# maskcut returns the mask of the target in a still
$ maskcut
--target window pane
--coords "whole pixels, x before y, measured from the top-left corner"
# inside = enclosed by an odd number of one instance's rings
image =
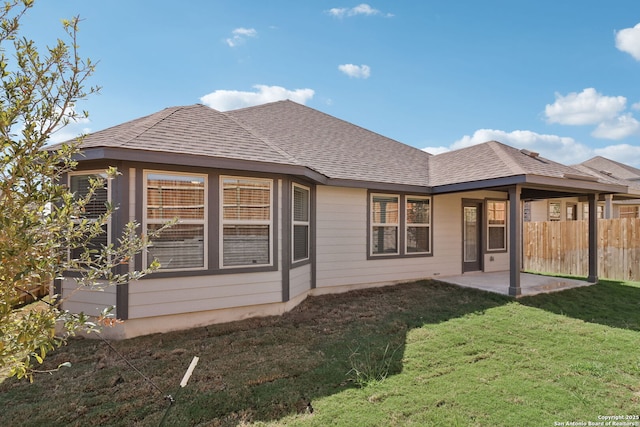
[[[561,208],[560,203],[554,202],[550,202],[549,205],[549,220],[552,221],[559,221],[561,218]]]
[[[91,251],[90,258],[94,259],[95,258],[100,255],[100,253],[104,247],[108,244],[107,225],[102,225],[103,233],[90,239],[87,243],[81,246],[70,249],[70,256],[72,260],[77,260],[81,258],[82,254],[86,251]]]
[[[487,205],[488,217],[488,223],[495,225],[502,225],[506,224],[506,202],[489,201]]]
[[[223,218],[226,220],[270,220],[270,183],[266,181],[245,179],[225,178],[223,181]]]
[[[260,265],[269,264],[269,249],[270,245],[269,238],[269,225],[250,226],[242,225],[225,225],[223,229],[223,266],[239,266]]]
[[[394,254],[398,252],[398,235],[396,226],[374,226],[372,230],[372,254]]]
[[[161,269],[178,269],[204,267],[204,225],[195,224],[175,224],[163,232],[153,240],[152,244],[148,249],[148,265],[155,257],[161,264]],[[153,232],[163,226],[159,224],[149,224],[147,227],[149,232]]]
[[[380,224],[390,223],[391,224],[397,224],[399,221],[399,202],[397,196],[373,196],[372,203],[372,222]]]
[[[173,218],[190,219],[204,219],[205,202],[204,177],[180,176],[175,176],[155,174],[149,174],[147,184],[147,218],[152,219],[160,219],[169,220]]]
[[[429,241],[429,227],[407,227],[407,253],[425,252],[429,252],[430,248]]]
[[[85,206],[85,218],[90,219],[96,219],[107,212],[106,202],[108,201],[108,193],[106,181],[104,186],[96,189],[90,201]],[[102,177],[96,174],[94,175],[74,175],[70,176],[70,186],[71,192],[75,193],[76,199],[82,199],[88,195],[90,186],[90,180],[93,178],[97,179]]]
[[[295,186],[293,191],[294,221],[309,221],[309,214],[308,210],[309,204],[309,190],[299,187]]]
[[[505,227],[489,227],[488,232],[488,249],[493,250],[502,249],[506,249],[505,240]]]
[[[407,217],[407,224],[430,224],[430,211],[429,200],[421,199],[414,199],[408,198],[406,203],[407,211],[406,213]]]
[[[300,260],[308,258],[308,234],[309,227],[306,225],[294,225],[294,234],[293,238],[294,244],[293,252],[294,250],[294,255],[293,257],[294,261]]]

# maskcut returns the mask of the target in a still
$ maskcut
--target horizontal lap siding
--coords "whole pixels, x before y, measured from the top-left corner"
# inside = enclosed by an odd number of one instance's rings
[[[367,264],[366,260],[367,194],[366,189],[356,189],[318,186],[316,190],[317,205],[316,226],[316,284],[317,288],[332,286],[349,285],[369,282],[366,271]]]
[[[78,288],[75,279],[67,278],[62,281],[63,308],[71,312],[76,313],[82,312],[88,315],[98,315],[105,309],[116,306],[116,285],[109,285],[105,283],[104,287],[95,289],[83,288]]]
[[[436,196],[433,200],[433,240],[434,256],[424,257],[400,257],[393,259],[367,259],[367,191],[363,189],[343,188],[320,186],[317,190],[317,288],[328,287],[388,283],[457,274],[461,272],[461,240],[460,236],[461,224],[461,196]]]
[[[135,318],[237,307],[260,304],[280,302],[282,297],[281,278],[281,272],[275,272],[201,276],[178,278],[148,279],[130,283],[129,294],[129,318]]]
[[[311,264],[307,264],[302,266],[294,268],[290,271],[290,293],[289,297],[292,299],[308,291],[311,287]]]

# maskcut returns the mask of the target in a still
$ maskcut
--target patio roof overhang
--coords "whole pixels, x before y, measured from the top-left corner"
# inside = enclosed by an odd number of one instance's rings
[[[555,177],[527,174],[529,175],[519,175],[467,182],[442,185],[433,187],[433,194],[440,194],[487,189],[506,191],[517,184],[521,189],[521,199],[526,200],[531,200],[564,197],[577,197],[592,194],[628,194],[628,186],[605,183],[580,175],[560,177]]]

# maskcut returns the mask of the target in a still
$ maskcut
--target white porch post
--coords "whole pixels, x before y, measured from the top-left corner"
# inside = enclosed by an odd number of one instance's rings
[[[597,221],[597,194],[590,194],[588,197],[589,208],[588,229],[588,241],[589,245],[588,260],[588,276],[587,281],[591,283],[596,283],[598,280],[598,240]]]
[[[612,219],[613,217],[613,205],[612,203],[613,199],[613,195],[611,194],[607,194],[603,197],[605,198],[604,219]]]
[[[522,259],[522,219],[520,206],[521,204],[521,189],[520,185],[515,185],[509,189],[509,239],[510,273],[509,296],[517,296],[521,295],[520,278]]]

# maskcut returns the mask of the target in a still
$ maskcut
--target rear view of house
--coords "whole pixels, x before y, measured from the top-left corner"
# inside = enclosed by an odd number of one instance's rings
[[[222,113],[201,105],[171,108],[86,136],[78,169],[68,177],[72,190],[82,191],[88,177],[115,165],[123,175],[110,183],[103,196],[119,206],[109,225],[105,241],[116,242],[124,223],[134,220],[141,224],[143,232],[154,230],[173,217],[180,221],[154,241],[150,249],[136,258],[132,266],[138,269],[158,258],[163,267],[144,279],[101,291],[78,290],[72,276],[57,283],[66,309],[93,315],[112,304],[123,323],[105,333],[121,338],[187,328],[255,316],[283,313],[310,296],[479,271],[511,271],[510,293],[518,296],[521,249],[522,201],[564,196],[581,197],[595,207],[599,195],[625,192],[626,187],[494,141],[435,156],[289,100]]]

